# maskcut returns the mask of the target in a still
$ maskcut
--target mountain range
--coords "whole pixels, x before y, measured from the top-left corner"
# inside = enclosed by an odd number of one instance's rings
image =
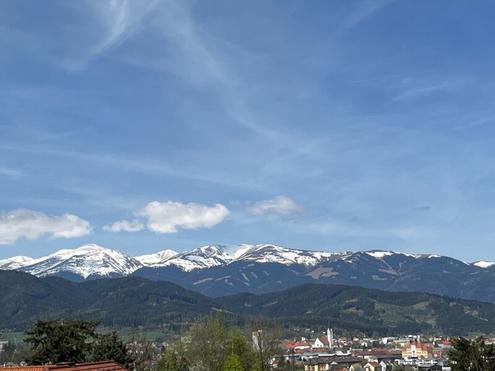
[[[81,281],[99,278],[112,278],[136,276],[156,281],[168,281],[212,297],[248,292],[258,294],[281,290],[308,283],[339,284],[393,291],[404,291],[425,292],[467,299],[495,302],[495,266],[493,262],[482,261],[467,263],[448,257],[429,254],[410,254],[379,250],[354,252],[329,252],[292,249],[270,244],[242,245],[233,248],[217,245],[210,245],[179,253],[171,250],[165,250],[154,254],[132,257],[121,252],[96,245],[87,245],[74,249],[64,249],[42,258],[32,258],[21,256],[0,260],[0,269],[22,271],[39,277],[58,276],[74,281]]]
[[[221,312],[226,319],[245,324],[261,316],[281,326],[302,326],[306,328],[321,329],[331,326],[337,329],[372,334],[404,334],[416,332],[455,335],[464,335],[475,332],[495,333],[495,304],[464,300],[429,294],[415,293],[395,293],[363,288],[340,285],[307,284],[282,291],[258,295],[242,294],[217,298],[212,298],[168,282],[156,282],[137,277],[129,277],[110,279],[98,279],[76,282],[57,277],[38,278],[29,274],[13,271],[0,271],[0,329],[27,329],[34,321],[42,319],[90,319],[115,328],[143,326],[147,328],[158,328],[172,332],[179,331],[200,317],[208,314]]]

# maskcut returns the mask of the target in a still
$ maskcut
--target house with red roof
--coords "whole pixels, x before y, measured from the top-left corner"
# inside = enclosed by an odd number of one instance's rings
[[[59,371],[129,371],[119,364],[115,362],[111,361],[102,361],[104,362],[82,363],[72,363],[52,365],[26,366],[14,366],[0,367],[0,371],[50,371],[54,370]]]

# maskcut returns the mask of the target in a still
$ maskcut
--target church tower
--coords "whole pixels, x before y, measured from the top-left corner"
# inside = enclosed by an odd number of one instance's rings
[[[329,350],[333,350],[334,346],[334,340],[333,329],[329,328],[327,328],[327,334],[328,346]]]

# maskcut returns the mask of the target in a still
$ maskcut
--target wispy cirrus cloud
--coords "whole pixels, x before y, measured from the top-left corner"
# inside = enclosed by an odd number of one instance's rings
[[[253,58],[253,52],[244,49],[239,45],[234,45],[219,40],[206,32],[199,25],[192,12],[191,6],[186,2],[163,2],[156,10],[156,16],[153,23],[168,47],[163,49],[163,55],[153,60],[146,59],[141,65],[164,72],[177,74],[190,84],[197,87],[208,86],[217,97],[227,115],[231,117],[234,123],[262,137],[279,139],[284,136],[281,132],[274,130],[261,122],[249,107],[244,92],[251,90],[252,84],[243,80],[237,65],[229,62],[233,54],[240,55],[245,59]]]
[[[0,177],[4,177],[15,178],[22,176],[23,173],[22,170],[16,168],[4,167],[0,167]]]
[[[204,173],[199,171],[186,171],[170,164],[165,161],[159,161],[149,158],[143,158],[131,157],[127,154],[96,152],[90,153],[76,150],[58,149],[51,149],[33,146],[28,146],[5,144],[7,145],[0,144],[0,151],[10,152],[14,151],[17,152],[62,158],[69,158],[115,169],[126,171],[151,175],[168,176],[176,178],[186,179],[225,186],[250,189],[259,189],[260,187],[255,183],[247,181],[238,182],[222,176],[214,176],[209,173]]]
[[[359,6],[344,20],[344,29],[351,29],[356,26],[370,18],[377,12],[381,9],[393,1],[391,0],[367,0],[369,1],[358,2]]]
[[[139,30],[141,23],[154,7],[158,4],[159,0],[143,0],[139,1],[121,0],[112,0],[108,1],[87,1],[84,3],[93,15],[97,23],[97,29],[101,30],[95,42],[81,55],[63,60],[63,64],[67,69],[76,71],[84,69],[91,61],[104,54],[121,45],[130,37]]]
[[[417,81],[406,77],[401,84],[402,91],[392,99],[395,102],[409,102],[421,98],[430,96],[434,94],[443,93],[454,92],[465,86],[471,82],[470,80],[457,78],[455,79],[438,79],[433,78],[428,81]]]
[[[298,211],[302,208],[297,202],[290,198],[285,196],[278,196],[272,199],[260,201],[255,203],[248,208],[249,212],[254,215],[273,214],[282,214],[284,215],[293,213]]]
[[[413,208],[414,211],[422,212],[426,212],[431,210],[433,208],[429,205],[420,205]]]
[[[136,219],[136,220],[127,221],[129,220],[123,220],[117,221],[109,225],[104,226],[103,229],[110,232],[137,232],[143,230],[145,226],[142,222]]]
[[[146,0],[137,2],[128,0],[114,0],[103,2],[90,2],[95,13],[105,26],[107,30],[99,44],[95,46],[92,52],[93,55],[102,53],[109,49],[116,47],[124,42],[139,26],[140,21],[157,5],[158,0]]]
[[[43,235],[47,235],[53,238],[70,238],[81,237],[90,233],[91,229],[90,223],[76,215],[72,214],[64,214],[60,216],[51,216],[41,212],[28,209],[17,209],[0,213],[0,245],[5,245],[14,244],[19,238],[36,239]]]

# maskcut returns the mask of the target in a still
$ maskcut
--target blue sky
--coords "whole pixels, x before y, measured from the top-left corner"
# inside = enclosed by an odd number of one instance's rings
[[[226,244],[271,242],[293,247],[338,251],[382,248],[401,251],[442,253],[466,260],[494,259],[495,228],[494,69],[495,50],[492,46],[494,2],[434,1],[143,1],[12,1],[0,3],[0,257],[23,254],[37,257],[60,249],[93,242],[138,255],[168,248],[182,250],[210,243]]]

